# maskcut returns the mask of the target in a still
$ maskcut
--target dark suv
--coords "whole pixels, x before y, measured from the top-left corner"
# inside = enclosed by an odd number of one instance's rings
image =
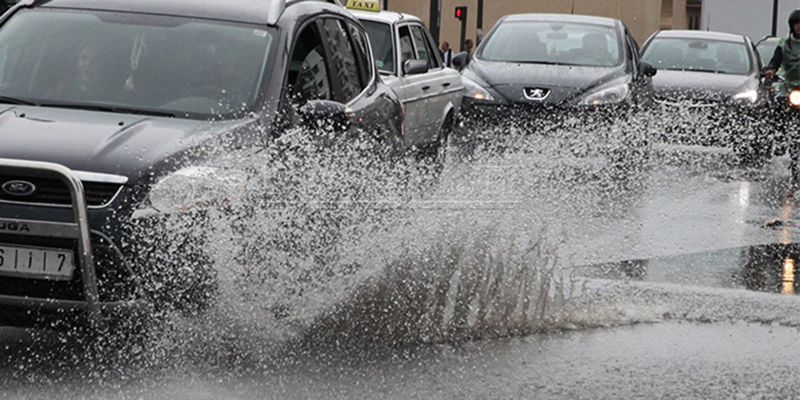
[[[199,290],[192,267],[203,260],[177,251],[173,260],[158,262],[147,260],[131,245],[139,240],[124,226],[156,224],[161,215],[203,205],[202,193],[180,192],[182,181],[217,173],[231,189],[243,178],[236,173],[198,165],[216,154],[249,147],[256,148],[290,131],[324,125],[347,137],[360,135],[392,155],[402,143],[402,108],[395,94],[378,77],[366,34],[358,21],[335,0],[226,0],[139,0],[29,0],[12,7],[0,21],[0,325],[33,326],[74,319],[99,324],[123,311],[148,309],[159,299],[182,304],[186,291]],[[171,295],[170,284],[181,286]]]

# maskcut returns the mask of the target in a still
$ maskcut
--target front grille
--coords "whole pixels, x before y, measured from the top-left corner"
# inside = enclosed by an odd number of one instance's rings
[[[71,199],[68,187],[62,181],[55,179],[33,178],[0,174],[0,186],[7,182],[12,181],[20,180],[28,182],[34,185],[36,189],[34,193],[26,196],[14,196],[10,195],[4,191],[0,190],[0,201],[9,201],[40,204],[71,205]],[[102,206],[107,204],[114,198],[121,188],[122,184],[112,183],[83,181],[86,200],[89,206]]]

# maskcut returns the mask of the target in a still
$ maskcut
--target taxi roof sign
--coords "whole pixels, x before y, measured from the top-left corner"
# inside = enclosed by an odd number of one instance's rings
[[[346,8],[353,10],[371,11],[376,12],[381,12],[381,5],[379,0],[347,0]]]

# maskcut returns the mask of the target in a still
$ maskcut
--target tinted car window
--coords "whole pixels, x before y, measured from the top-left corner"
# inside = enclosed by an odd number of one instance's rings
[[[615,30],[603,26],[561,23],[531,22],[506,22],[501,24],[489,38],[480,55],[484,60],[529,63],[552,63],[568,65],[597,66],[618,66],[622,60],[620,40]]]
[[[747,74],[752,70],[751,61],[745,43],[738,43],[700,39],[680,38],[655,38],[647,48],[642,56],[643,60],[649,62],[659,69],[672,70],[690,70],[702,72],[712,72],[734,74]]]
[[[368,42],[366,35],[362,30],[352,23],[348,23],[351,38],[357,51],[356,52],[357,62],[363,87],[367,86],[371,82],[374,71],[370,58],[370,51],[367,44]]]
[[[42,105],[99,105],[131,110],[172,113],[181,116],[201,118],[216,118],[246,109],[254,108],[268,58],[273,32],[262,27],[154,15],[124,16],[116,13],[35,9],[19,11],[0,31],[0,94],[29,100]]]
[[[391,26],[387,24],[362,20],[362,23],[368,34],[378,70],[387,72],[394,73],[394,45],[391,30]]]
[[[334,19],[325,19],[323,23],[324,37],[327,43],[330,54],[331,78],[334,85],[335,100],[343,103],[347,103],[357,96],[364,88],[361,82],[357,65],[355,53],[348,37],[342,21]]]
[[[315,24],[310,24],[300,34],[295,44],[291,59],[288,77],[289,91],[294,102],[301,103],[311,100],[332,100],[332,93],[328,69],[321,39]]]

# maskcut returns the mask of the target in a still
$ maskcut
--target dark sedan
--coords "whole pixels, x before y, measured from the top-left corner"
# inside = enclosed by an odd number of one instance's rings
[[[676,121],[666,128],[664,137],[667,141],[681,144],[726,146],[733,148],[744,162],[760,164],[771,155],[772,147],[769,138],[763,133],[758,121],[761,108],[765,101],[759,64],[754,45],[746,36],[723,33],[700,31],[660,31],[651,36],[643,47],[642,59],[654,65],[660,71],[653,81],[656,92],[656,101],[669,118]]]
[[[621,21],[607,18],[571,15],[523,14],[507,16],[501,19],[487,36],[466,68],[462,71],[467,87],[464,106],[467,113],[479,114],[489,110],[538,109],[551,107],[578,109],[591,109],[603,106],[638,103],[647,99],[653,69],[639,61],[637,44]]]
[[[599,17],[547,14],[521,14],[503,17],[488,34],[462,73],[465,86],[465,96],[462,109],[469,130],[461,140],[470,141],[478,130],[474,126],[489,123],[516,123],[535,121],[540,128],[558,128],[566,118],[580,117],[589,122],[613,122],[627,114],[619,112],[647,103],[652,99],[651,77],[655,72],[654,68],[639,60],[638,46],[625,25],[619,20]],[[603,147],[605,143],[594,143],[593,147]]]
[[[402,111],[398,98],[379,78],[363,27],[349,12],[335,2],[294,0],[241,1],[147,0],[134,2],[91,0],[25,1],[10,10],[0,21],[0,213],[0,325],[45,325],[75,319],[99,325],[119,314],[156,307],[160,309],[194,309],[213,301],[213,280],[204,261],[202,246],[159,240],[157,226],[165,217],[205,211],[234,202],[239,188],[248,177],[243,171],[208,162],[233,149],[263,149],[277,137],[307,129],[334,127],[340,137],[363,136],[391,155],[402,142]]]

